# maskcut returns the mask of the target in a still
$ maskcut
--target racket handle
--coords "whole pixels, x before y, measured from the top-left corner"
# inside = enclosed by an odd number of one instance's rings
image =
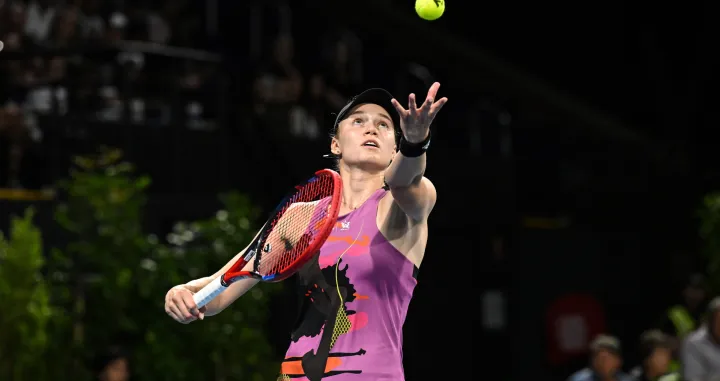
[[[222,284],[222,276],[218,276],[203,288],[192,296],[198,308],[200,308],[206,305],[227,288],[227,287]]]

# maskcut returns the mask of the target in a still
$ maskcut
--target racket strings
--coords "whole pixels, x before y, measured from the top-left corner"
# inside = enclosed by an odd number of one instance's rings
[[[331,205],[330,200],[335,187],[333,176],[319,176],[302,186],[298,186],[296,193],[289,198],[271,223],[271,227],[263,245],[259,248],[260,254],[256,271],[262,275],[270,275],[282,272],[304,255],[314,239],[329,222]]]

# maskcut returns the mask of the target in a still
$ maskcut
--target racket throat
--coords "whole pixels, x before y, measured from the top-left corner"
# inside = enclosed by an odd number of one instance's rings
[[[253,250],[250,250],[245,254],[244,258],[243,258],[245,262],[250,262],[250,260],[252,260],[256,253],[256,250],[252,249]]]

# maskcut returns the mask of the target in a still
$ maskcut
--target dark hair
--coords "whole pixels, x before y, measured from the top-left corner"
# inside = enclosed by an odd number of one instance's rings
[[[639,349],[641,361],[645,361],[653,354],[656,349],[663,348],[671,349],[670,338],[660,330],[651,330],[645,332],[641,335]]]
[[[619,355],[621,354],[621,348],[620,341],[616,337],[604,334],[599,334],[590,344],[590,348],[591,356],[595,356],[599,352],[604,350]]]
[[[100,375],[110,364],[119,359],[129,359],[129,354],[122,348],[117,346],[113,346],[97,354],[94,360],[93,365],[93,369],[96,375]]]

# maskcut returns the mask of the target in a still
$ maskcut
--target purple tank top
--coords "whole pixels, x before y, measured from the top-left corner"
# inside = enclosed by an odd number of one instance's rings
[[[339,218],[329,238],[316,257],[298,272],[298,286],[302,301],[302,310],[291,336],[292,340],[282,365],[280,380],[310,380],[355,381],[404,380],[402,361],[402,328],[416,282],[417,268],[401,253],[390,244],[378,229],[376,221],[378,204],[387,191],[381,188],[357,209]]]

